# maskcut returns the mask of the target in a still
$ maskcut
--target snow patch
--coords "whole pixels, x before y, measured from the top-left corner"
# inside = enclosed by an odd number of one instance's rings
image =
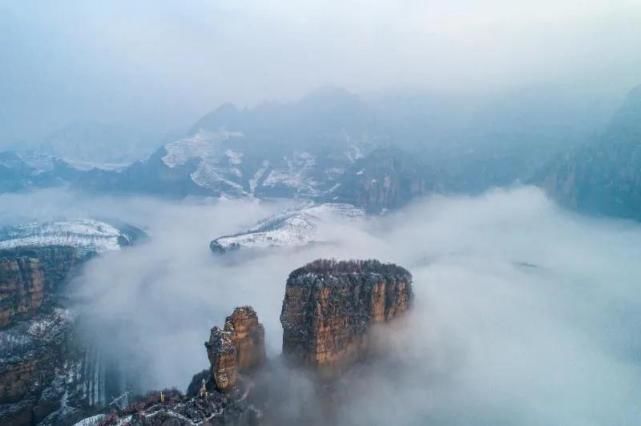
[[[314,242],[326,242],[325,238],[318,230],[320,225],[325,222],[336,219],[352,219],[364,216],[364,211],[348,204],[334,203],[328,203],[317,205],[308,205],[294,209],[290,209],[266,219],[244,232],[228,236],[219,237],[212,242],[212,250],[225,251],[242,248],[297,247],[304,246]]]
[[[169,143],[164,146],[166,153],[162,158],[163,163],[169,167],[174,168],[185,164],[192,159],[208,160],[213,158],[217,153],[219,144],[224,141],[234,138],[244,137],[243,132],[237,132],[222,130],[215,132],[207,132],[200,130],[195,135]]]
[[[41,223],[37,222],[0,229],[0,249],[9,249],[19,247],[39,247],[55,245],[62,246],[69,246],[84,249],[98,253],[120,249],[122,240],[130,242],[132,238],[115,227],[105,222],[89,219],[60,221]]]

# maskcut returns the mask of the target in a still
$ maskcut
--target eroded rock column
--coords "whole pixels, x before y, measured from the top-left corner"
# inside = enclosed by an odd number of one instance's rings
[[[264,326],[258,322],[257,314],[252,307],[245,306],[236,308],[232,314],[227,317],[223,328],[212,327],[210,338],[206,345],[211,368],[212,379],[218,389],[225,392],[231,390],[237,382],[238,374],[248,372],[257,368],[265,362]]]

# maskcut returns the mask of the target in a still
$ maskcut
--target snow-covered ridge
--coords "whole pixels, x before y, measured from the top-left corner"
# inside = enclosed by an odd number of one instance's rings
[[[216,132],[209,132],[199,131],[195,135],[169,143],[164,146],[166,153],[161,159],[168,167],[172,168],[183,165],[193,159],[198,159],[206,162],[215,161],[216,157],[224,153],[219,152],[219,146],[221,142],[234,138],[244,137],[241,132],[234,132],[223,130]],[[227,154],[233,164],[239,164],[242,160],[242,155],[229,150]]]
[[[286,148],[279,152],[265,152],[263,143],[239,131],[232,131],[222,128],[215,131],[199,130],[190,136],[168,143],[162,149],[160,160],[163,166],[178,174],[185,173],[184,177],[188,179],[197,186],[211,192],[231,196],[274,197],[292,197],[314,199],[321,198],[328,190],[336,185],[337,181],[351,164],[363,155],[361,149],[358,145],[351,144],[335,151],[313,150]]]
[[[36,222],[15,226],[11,226],[0,229],[0,249],[7,249],[19,247],[69,246],[97,253],[113,250],[118,250],[123,246],[131,245],[143,232],[133,228],[123,230],[106,222],[90,219],[81,219],[79,220],[57,221],[40,223]]]
[[[311,243],[326,242],[326,237],[319,232],[319,226],[331,220],[350,220],[364,216],[364,211],[348,204],[331,203],[317,205],[311,204],[296,208],[287,210],[261,221],[246,231],[232,235],[224,236],[217,238],[210,243],[210,249],[216,253],[222,253],[243,248],[297,247],[305,246]]]

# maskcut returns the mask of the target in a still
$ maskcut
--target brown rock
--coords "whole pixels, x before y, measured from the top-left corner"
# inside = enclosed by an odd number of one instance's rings
[[[264,327],[258,321],[256,312],[249,306],[236,308],[232,314],[226,318],[224,328],[212,327],[210,339],[206,346],[211,367],[212,378],[218,389],[222,391],[228,391],[233,388],[237,381],[238,374],[248,372],[260,366],[265,361]]]
[[[284,329],[283,342],[283,355],[291,362],[313,368],[322,376],[330,378],[335,376],[344,368],[367,355],[369,348],[368,331],[372,325],[390,321],[406,312],[410,308],[413,296],[411,274],[401,267],[372,260],[364,261],[349,261],[317,260],[291,273],[286,284],[286,292],[280,319]]]
[[[22,247],[0,250],[0,328],[8,326],[18,318],[27,319],[33,316],[43,304],[52,298],[62,285],[66,282],[70,272],[77,263],[82,260],[82,256],[73,247],[49,246],[47,247]]]
[[[23,257],[10,259],[4,258],[0,258],[0,328],[9,325],[16,316],[34,314],[42,304],[44,299],[45,285],[45,277],[41,263],[38,259]]]

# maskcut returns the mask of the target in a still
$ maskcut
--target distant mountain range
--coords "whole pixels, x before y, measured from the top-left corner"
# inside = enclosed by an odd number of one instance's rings
[[[563,92],[520,93],[490,100],[428,96],[400,96],[377,99],[363,98],[339,89],[323,89],[292,103],[271,103],[243,110],[228,103],[199,119],[185,135],[165,144],[146,158],[124,167],[96,166],[36,155],[20,156],[10,152],[0,153],[0,191],[6,192],[66,184],[90,192],[141,193],[170,197],[193,195],[225,197],[287,198],[313,201],[319,203],[347,203],[372,214],[396,208],[419,196],[435,192],[476,193],[492,187],[523,183],[533,183],[544,186],[563,203],[589,212],[641,218],[639,206],[641,180],[635,168],[641,123],[640,90],[634,90],[604,132],[606,113],[598,106],[574,104]]]

